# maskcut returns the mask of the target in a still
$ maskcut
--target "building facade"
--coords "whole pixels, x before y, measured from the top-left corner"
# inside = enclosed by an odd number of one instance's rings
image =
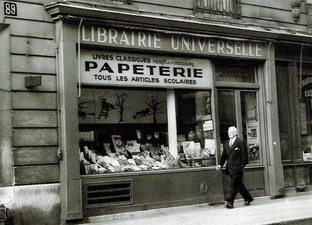
[[[286,197],[300,191],[311,191],[312,173],[311,85],[312,81],[311,46],[312,1],[306,0],[253,1],[221,0],[154,1],[144,0],[41,1],[1,1],[0,26],[0,73],[1,78],[0,145],[1,150],[0,203],[10,208],[7,224],[58,224],[91,216],[203,203],[214,203],[223,201],[229,190],[229,179],[223,172],[214,170],[227,138],[227,128],[234,125],[238,128],[239,136],[245,140],[248,148],[248,164],[245,170],[245,184],[254,196]]]

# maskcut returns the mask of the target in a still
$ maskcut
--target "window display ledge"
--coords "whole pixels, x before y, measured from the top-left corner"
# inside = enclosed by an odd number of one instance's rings
[[[149,174],[149,175],[154,174],[161,174],[180,173],[189,172],[204,171],[204,170],[208,171],[215,170],[215,167],[192,167],[188,168],[182,168],[163,170],[153,170],[147,171],[133,172],[129,172],[111,173],[95,174],[85,175],[81,175],[81,178],[86,178],[86,179],[90,178],[107,177],[118,177],[133,176],[137,176]]]

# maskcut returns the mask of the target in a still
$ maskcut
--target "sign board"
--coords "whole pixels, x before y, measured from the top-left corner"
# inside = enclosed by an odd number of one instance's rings
[[[83,25],[81,31],[81,43],[114,47],[133,49],[140,49],[150,51],[160,51],[174,53],[194,54],[198,55],[221,56],[241,58],[260,59],[267,59],[267,44],[258,42],[229,39],[188,35],[174,34],[137,30],[118,29],[88,26]]]
[[[120,85],[124,86],[170,88],[212,88],[212,70],[210,60],[195,59],[172,57],[128,53],[110,52],[87,50],[82,50],[81,55],[81,84],[94,85],[116,86]]]

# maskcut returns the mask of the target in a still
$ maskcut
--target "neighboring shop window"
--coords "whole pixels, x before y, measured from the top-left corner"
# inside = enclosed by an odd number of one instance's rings
[[[299,105],[299,110],[301,130],[300,129],[301,135],[301,148],[303,156],[303,160],[306,161],[312,161],[312,123],[311,125],[312,117],[312,66],[305,66],[302,73],[300,86],[301,88],[301,93]]]
[[[178,147],[180,159],[188,166],[203,166],[216,165],[215,159],[216,145],[215,141],[213,138],[213,125],[211,105],[211,91],[176,90],[177,116]]]
[[[190,91],[186,92],[177,91],[176,98],[177,105],[178,133],[178,144],[184,141],[190,141],[189,144],[194,143],[181,151],[178,158],[174,158],[169,150],[168,141],[167,98],[165,90],[146,90],[98,88],[83,88],[81,98],[79,98],[78,110],[79,116],[79,132],[80,148],[81,174],[92,174],[165,169],[198,166],[206,166],[211,165],[210,158],[214,158],[215,147],[212,143],[212,139],[211,92]],[[180,130],[180,125],[185,126]],[[205,138],[210,141],[205,142]]]

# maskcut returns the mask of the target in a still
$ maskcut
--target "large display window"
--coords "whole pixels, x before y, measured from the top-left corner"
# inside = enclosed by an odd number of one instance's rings
[[[137,89],[129,88],[125,89],[115,88],[86,87],[82,88],[78,106],[81,174],[88,174],[111,173],[132,171],[159,170],[165,169],[198,167],[215,165],[215,141],[213,137],[212,105],[211,90],[200,91],[196,90],[174,90],[175,104],[171,105],[167,101],[168,95],[166,90],[154,89]],[[168,122],[168,108],[173,108],[176,112],[176,142],[177,149],[169,149]]]
[[[300,123],[301,145],[301,149],[303,156],[303,161],[307,162],[311,162],[312,160],[312,127],[311,123],[312,119],[312,66],[310,65],[306,65],[306,63],[303,67],[301,77],[300,75],[300,71],[298,71],[300,80],[299,79],[301,91],[299,98],[299,107]]]

